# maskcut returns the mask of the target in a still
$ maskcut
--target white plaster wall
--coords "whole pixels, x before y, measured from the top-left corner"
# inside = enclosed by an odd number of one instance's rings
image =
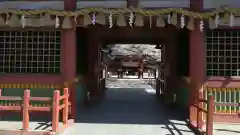
[[[24,9],[45,9],[43,8],[47,9],[50,8],[59,10],[63,9],[64,5],[63,2],[59,1],[47,1],[37,2],[21,1],[7,1],[3,2],[0,2],[0,10],[2,11],[8,9],[17,9],[15,8]]]
[[[204,7],[205,9],[214,8],[218,8],[222,6],[227,6],[235,8],[240,8],[240,0],[204,0]]]
[[[139,0],[140,5],[143,7],[174,7],[180,7],[184,8],[185,7],[189,7],[190,5],[190,0]],[[236,8],[240,8],[240,0],[204,0],[204,9],[218,8],[222,6],[227,6]]]
[[[139,0],[139,5],[142,7],[152,8],[159,7],[178,7],[185,8],[189,7],[189,1],[191,0]]]
[[[0,1],[0,10],[2,11],[8,9],[17,9],[15,8],[24,9],[42,9],[46,8],[53,9],[62,10],[64,9],[64,5],[63,1],[53,0],[55,1],[43,1],[39,2],[23,1]],[[117,0],[103,1],[99,1],[93,0],[95,1],[78,1],[77,4],[77,8],[92,7],[98,7],[115,8],[121,8],[126,7],[126,1],[124,0]]]
[[[94,1],[89,0],[91,1],[78,1],[77,6],[77,8],[95,7],[110,8],[122,8],[126,7],[127,3],[125,0],[114,0],[100,1],[92,0]]]

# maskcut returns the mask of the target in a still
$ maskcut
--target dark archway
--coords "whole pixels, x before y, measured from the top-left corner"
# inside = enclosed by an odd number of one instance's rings
[[[173,87],[175,83],[177,74],[177,40],[179,29],[172,25],[168,25],[163,28],[132,28],[128,27],[120,28],[110,28],[102,26],[93,26],[86,29],[87,36],[88,58],[88,77],[89,82],[88,84],[88,88],[93,99],[98,99],[103,92],[99,86],[99,81],[101,66],[101,62],[100,58],[101,54],[101,49],[104,45],[108,44],[125,43],[137,43],[142,44],[146,43],[151,44],[162,44],[166,46],[166,55],[164,60],[167,65],[171,65],[169,72],[164,78],[167,83],[166,88],[165,86],[166,97],[169,97],[168,102],[172,101],[174,90],[178,88]],[[164,72],[168,72],[165,69]]]

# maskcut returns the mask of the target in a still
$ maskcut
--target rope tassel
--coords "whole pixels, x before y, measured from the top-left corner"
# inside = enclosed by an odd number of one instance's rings
[[[204,30],[204,23],[202,19],[200,22],[200,26],[199,27],[201,32],[205,31]]]
[[[56,16],[55,21],[55,28],[58,28],[60,24],[59,22],[59,18],[60,17]]]
[[[217,28],[219,24],[219,16],[218,13],[215,17],[215,24]]]
[[[112,28],[113,26],[113,18],[111,13],[108,18],[109,22],[109,28]]]
[[[234,13],[231,13],[230,18],[230,26],[233,27],[235,23],[235,18],[233,14]]]
[[[92,24],[95,25],[96,25],[96,13],[93,13],[92,16]]]
[[[134,20],[134,16],[132,12],[131,11],[129,18],[129,26],[132,27],[133,25]]]
[[[185,24],[185,18],[183,14],[181,17],[181,22],[180,27],[183,28],[184,28]]]
[[[24,14],[21,18],[21,23],[23,28],[25,28],[26,22]]]

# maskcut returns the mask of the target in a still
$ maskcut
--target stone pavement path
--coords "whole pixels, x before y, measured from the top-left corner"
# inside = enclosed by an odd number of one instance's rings
[[[177,113],[169,113],[159,102],[156,98],[154,94],[154,90],[143,81],[141,80],[132,80],[128,81],[124,80],[111,80],[107,85],[109,89],[107,90],[106,95],[103,101],[96,105],[90,106],[87,108],[79,108],[78,121],[77,123],[67,129],[62,135],[194,135],[191,131],[186,125],[182,118],[177,115]]]
[[[214,126],[214,135],[240,135],[240,124],[226,123],[215,123]]]

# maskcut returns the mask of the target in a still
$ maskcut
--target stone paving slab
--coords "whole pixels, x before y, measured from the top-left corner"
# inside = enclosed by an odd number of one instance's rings
[[[24,133],[21,131],[22,127],[22,122],[20,121],[0,121],[0,135],[49,135],[50,131],[52,130],[51,123],[52,122],[30,122],[29,126],[29,130],[30,132],[22,134]],[[63,126],[63,125],[60,121],[59,126],[60,130]]]
[[[62,135],[123,135],[194,135],[194,133],[187,127],[185,121],[180,117],[175,117],[176,114],[170,113],[160,104],[155,95],[154,91],[151,86],[148,86],[144,80],[113,80],[107,85],[108,89],[106,93],[105,99],[100,103],[94,106],[90,106],[89,108],[80,108],[77,123],[67,129]]]
[[[240,135],[240,124],[223,123],[222,123],[214,123],[214,135]]]
[[[21,130],[22,128],[22,122],[20,121],[0,121],[0,130]],[[30,122],[30,129],[34,130],[38,130],[42,131],[43,130],[47,131],[51,131],[51,122]]]
[[[67,129],[63,135],[75,135],[79,134],[84,135],[195,135],[185,126],[178,126],[174,127],[171,125],[165,126],[167,125],[148,125],[128,124],[96,124],[84,123],[80,123],[74,125],[68,129]]]

